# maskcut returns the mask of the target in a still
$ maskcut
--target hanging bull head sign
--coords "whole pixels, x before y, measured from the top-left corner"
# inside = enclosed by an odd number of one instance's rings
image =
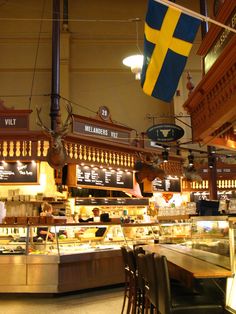
[[[69,131],[69,128],[72,122],[72,108],[70,104],[68,104],[67,107],[68,116],[64,123],[55,130],[53,130],[49,128],[44,125],[40,116],[41,108],[36,108],[37,112],[37,116],[38,120],[37,123],[45,132],[46,133],[50,135],[50,142],[47,154],[47,161],[52,168],[57,169],[62,168],[65,164],[67,160],[67,153],[64,144],[63,139]]]

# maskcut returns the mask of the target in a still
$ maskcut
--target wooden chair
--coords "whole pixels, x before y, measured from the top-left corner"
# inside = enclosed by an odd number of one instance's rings
[[[122,308],[121,313],[124,313],[125,308],[127,301],[128,303],[128,308],[129,306],[130,285],[130,272],[128,264],[128,252],[129,248],[124,246],[121,246],[121,251],[122,255],[125,279],[124,294]]]
[[[137,303],[136,312],[139,313],[144,314],[145,306],[145,281],[143,275],[143,268],[144,266],[141,262],[140,264],[141,258],[140,260],[139,256],[144,256],[145,254],[145,252],[141,246],[139,246],[134,248],[134,253],[136,266],[136,270],[137,290]]]
[[[134,251],[131,248],[123,246],[122,245],[121,250],[124,264],[125,280],[124,296],[122,308],[121,313],[124,313],[126,305],[126,300],[127,302],[127,308],[126,312],[127,314],[132,313],[136,313],[137,301],[137,286],[136,267]]]
[[[141,313],[149,313],[147,312],[154,313],[152,312],[158,313],[157,308],[158,310],[157,303],[158,299],[156,298],[158,297],[157,292],[157,283],[155,271],[154,259],[154,255],[151,253],[148,253],[144,254],[138,254],[137,261],[137,270],[139,274],[139,277],[142,278],[142,286],[143,300],[141,309]]]
[[[181,290],[178,295],[173,295],[171,288],[167,263],[167,260],[165,256],[155,256],[154,259],[155,266],[158,284],[158,309],[160,314],[170,314],[174,313],[185,314],[215,314],[224,313],[222,304],[217,304],[217,299],[213,300],[209,299],[209,296],[198,295],[198,294],[181,295]]]

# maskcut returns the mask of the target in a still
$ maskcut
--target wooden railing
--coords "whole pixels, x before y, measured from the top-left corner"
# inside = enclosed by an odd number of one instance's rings
[[[70,162],[81,163],[87,163],[91,164],[92,163],[96,164],[109,165],[119,167],[133,168],[135,160],[135,154],[126,152],[117,151],[101,148],[96,147],[84,144],[66,143],[65,145]]]
[[[65,143],[65,147],[67,151],[68,157],[68,162],[81,163],[89,163],[110,165],[118,167],[122,167],[133,168],[135,160],[135,155],[130,153],[117,151],[106,149],[98,148],[91,146],[83,144],[69,143]],[[0,159],[7,160],[15,160],[19,159],[24,160],[38,160],[42,161],[46,160],[47,152],[49,145],[49,141],[45,140],[31,141],[33,140],[0,140]]]

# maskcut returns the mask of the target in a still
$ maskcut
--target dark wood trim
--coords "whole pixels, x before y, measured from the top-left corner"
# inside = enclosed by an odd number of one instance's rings
[[[209,142],[212,138],[212,134],[226,122],[234,122],[236,119],[235,105],[236,101],[236,61],[235,57],[236,51],[236,37],[234,36],[223,52],[197,86],[184,104],[184,107],[191,116],[193,133],[193,140],[196,142]]]
[[[206,55],[209,49],[209,48],[213,46],[215,40],[222,30],[222,28],[216,25],[211,23],[209,30],[205,36],[204,37],[200,47],[197,52],[198,55],[204,56]],[[222,7],[217,16],[217,21],[222,23],[224,24],[231,14],[235,8],[235,1],[225,1]]]

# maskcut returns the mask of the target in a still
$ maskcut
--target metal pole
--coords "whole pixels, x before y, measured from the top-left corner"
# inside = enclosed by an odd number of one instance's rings
[[[208,14],[207,9],[207,5],[206,0],[200,0],[200,12],[202,15],[207,16]],[[208,31],[208,22],[204,21],[202,21],[201,26],[201,35],[203,39]]]
[[[53,0],[53,13],[52,36],[52,69],[51,92],[51,107],[50,111],[51,121],[51,128],[52,130],[56,130],[57,126],[59,123],[59,116],[60,106],[59,101],[60,95],[59,97],[60,85],[60,0]]]

